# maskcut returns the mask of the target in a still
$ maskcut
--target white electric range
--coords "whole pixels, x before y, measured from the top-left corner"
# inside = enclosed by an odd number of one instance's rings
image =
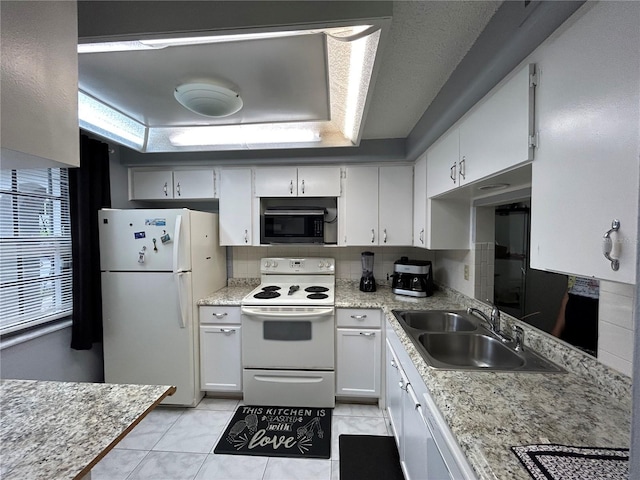
[[[244,402],[248,405],[262,405],[330,408],[335,405],[335,313],[334,301],[335,281],[335,260],[330,258],[262,258],[261,263],[261,284],[247,295],[241,302],[242,320],[242,346]]]

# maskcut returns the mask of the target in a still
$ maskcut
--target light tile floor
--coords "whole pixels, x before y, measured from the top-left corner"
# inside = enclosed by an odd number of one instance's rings
[[[346,434],[390,435],[390,429],[382,410],[375,405],[367,405],[338,403],[333,411],[332,420],[331,458],[327,460],[317,459],[304,459],[214,454],[213,449],[240,402],[236,400],[204,398],[196,408],[180,408],[158,407],[146,417],[103,459],[91,471],[91,480],[317,480],[339,480],[339,464],[338,435]]]

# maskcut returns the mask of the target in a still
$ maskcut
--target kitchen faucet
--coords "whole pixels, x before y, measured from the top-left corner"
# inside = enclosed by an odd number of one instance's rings
[[[492,308],[490,316],[486,314],[480,310],[476,308],[471,307],[467,308],[467,313],[475,315],[479,317],[487,322],[489,326],[489,330],[499,337],[502,341],[513,341],[510,337],[504,334],[500,330],[500,326],[501,319],[499,310],[495,303],[491,302]]]

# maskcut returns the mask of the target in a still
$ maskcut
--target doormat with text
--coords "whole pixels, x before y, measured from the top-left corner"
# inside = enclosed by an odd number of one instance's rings
[[[240,405],[213,451],[217,454],[227,454],[329,459],[331,454],[331,419],[332,409],[327,408],[250,406]]]

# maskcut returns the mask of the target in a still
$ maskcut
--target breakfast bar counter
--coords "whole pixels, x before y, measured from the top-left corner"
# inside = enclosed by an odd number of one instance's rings
[[[103,457],[141,420],[167,396],[175,392],[174,386],[137,385],[123,385],[96,383],[79,383],[5,379],[0,381],[0,476],[3,480],[22,479],[75,479],[90,478],[90,470]]]

